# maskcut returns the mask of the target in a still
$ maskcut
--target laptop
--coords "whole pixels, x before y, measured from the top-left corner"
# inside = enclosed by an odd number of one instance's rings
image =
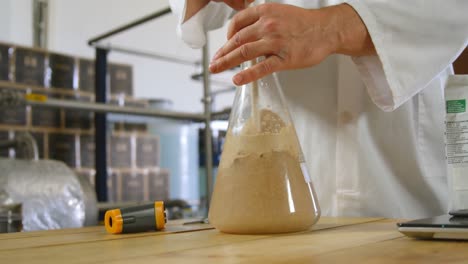
[[[447,214],[429,218],[421,219],[405,222],[397,223],[398,231],[409,237],[424,239],[440,239],[463,240],[468,240],[468,210],[464,210],[452,211]]]

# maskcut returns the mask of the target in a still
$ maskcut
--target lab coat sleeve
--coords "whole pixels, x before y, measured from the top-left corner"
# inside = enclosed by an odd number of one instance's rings
[[[205,32],[222,27],[232,12],[231,8],[223,3],[213,2],[209,3],[197,13],[188,20],[183,23],[187,1],[197,1],[195,0],[170,0],[169,2],[172,12],[176,14],[179,19],[177,27],[177,35],[187,44],[193,48],[200,48],[204,46],[206,42]]]
[[[366,56],[353,58],[361,75],[370,96],[376,105],[384,111],[393,111],[423,89],[444,70],[452,64],[468,43],[468,0],[460,0],[350,0],[346,2],[351,5],[360,16],[367,28],[375,47],[378,56]]]

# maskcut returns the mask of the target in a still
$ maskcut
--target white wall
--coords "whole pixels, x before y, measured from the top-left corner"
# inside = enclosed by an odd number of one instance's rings
[[[49,49],[56,51],[93,58],[94,50],[88,46],[87,42],[90,38],[123,24],[168,6],[168,0],[140,0],[136,1],[124,0],[50,0]],[[175,110],[194,112],[203,110],[200,101],[202,94],[202,83],[190,80],[190,75],[199,70],[194,67],[170,62],[149,59],[112,52],[109,59],[113,61],[132,64],[134,68],[134,78],[135,96],[146,98],[165,98],[173,100]],[[109,39],[111,43],[121,46],[185,58],[195,61],[201,59],[201,51],[188,48],[175,34],[176,18],[172,15],[165,16]],[[211,54],[214,54],[214,50],[222,44],[225,38],[225,28],[211,34]],[[217,97],[215,108],[220,109],[232,105],[233,93]],[[225,87],[214,86],[213,90]]]
[[[32,24],[32,0],[0,0],[0,41],[6,42],[10,42],[22,45],[31,46],[33,41]]]
[[[0,0],[0,40],[2,41],[6,41],[6,39],[9,39],[10,31],[10,19],[9,15],[10,7],[10,1],[8,0]]]

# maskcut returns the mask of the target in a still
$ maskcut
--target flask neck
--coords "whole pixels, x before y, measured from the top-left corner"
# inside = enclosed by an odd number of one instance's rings
[[[249,68],[255,65],[256,64],[257,64],[264,60],[266,58],[263,56],[247,61],[243,62],[241,65],[241,69],[244,70]]]

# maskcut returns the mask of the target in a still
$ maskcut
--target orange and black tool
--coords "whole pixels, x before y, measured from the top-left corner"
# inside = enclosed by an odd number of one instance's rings
[[[114,209],[106,211],[104,219],[105,225],[107,232],[114,234],[142,232],[147,231],[164,229],[167,222],[167,219],[165,211],[164,202],[160,201],[157,201],[151,204],[137,206],[118,209]]]

